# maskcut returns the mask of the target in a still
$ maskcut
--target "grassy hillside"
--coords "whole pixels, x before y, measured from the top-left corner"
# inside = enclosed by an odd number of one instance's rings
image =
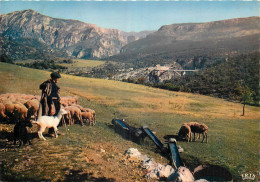
[[[63,63],[59,65],[70,68],[75,68],[88,67],[92,68],[98,66],[99,66],[105,63],[104,61],[91,60],[77,59],[73,59],[72,61],[74,62],[71,64],[67,64]]]
[[[241,179],[238,172],[242,169],[246,172],[257,172],[259,155],[259,144],[258,146],[260,113],[258,107],[246,106],[246,116],[242,117],[242,105],[206,96],[179,92],[173,92],[139,85],[107,80],[63,75],[59,83],[62,96],[78,94],[80,105],[94,109],[97,114],[97,125],[93,127],[82,127],[75,125],[69,127],[70,133],[55,139],[47,137],[47,141],[39,141],[34,134],[33,146],[17,148],[6,140],[11,134],[13,126],[1,124],[0,147],[1,180],[51,180],[55,181],[62,180],[67,181],[76,180],[109,181],[122,181],[126,179],[130,181],[145,181],[142,176],[145,172],[132,163],[127,162],[122,154],[130,147],[138,148],[142,153],[154,158],[159,162],[166,164],[168,160],[146,147],[127,141],[110,129],[107,125],[112,120],[114,112],[119,118],[125,118],[129,124],[137,127],[148,125],[163,142],[163,135],[176,134],[182,123],[194,121],[205,123],[209,128],[209,143],[192,142],[188,143],[181,141],[177,142],[186,150],[181,155],[187,166],[192,170],[201,163],[207,163],[220,165],[229,169],[236,179]],[[0,62],[0,94],[10,92],[40,95],[39,84],[49,78],[49,72],[20,67]],[[64,127],[60,127],[61,131],[65,132]],[[34,127],[31,132],[36,132]]]

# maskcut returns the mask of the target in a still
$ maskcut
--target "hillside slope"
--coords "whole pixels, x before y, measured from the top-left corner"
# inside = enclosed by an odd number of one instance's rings
[[[79,96],[79,105],[95,109],[97,116],[97,125],[93,127],[82,127],[78,125],[69,126],[69,133],[56,139],[48,137],[46,141],[38,141],[36,130],[31,131],[35,133],[32,146],[17,148],[12,145],[12,141],[8,141],[12,135],[13,125],[0,124],[0,159],[1,171],[0,180],[5,181],[51,181],[80,181],[84,180],[105,181],[125,181],[126,179],[130,182],[141,181],[148,181],[143,177],[145,173],[143,169],[129,161],[123,155],[124,151],[131,147],[138,148],[142,153],[153,157],[162,164],[167,164],[168,160],[150,148],[126,140],[108,127],[115,113],[118,118],[125,118],[130,125],[138,127],[148,125],[150,129],[156,131],[156,135],[164,142],[163,136],[168,134],[175,135],[178,131],[182,123],[194,121],[207,124],[209,128],[209,143],[192,142],[178,141],[178,145],[182,146],[185,152],[180,154],[186,165],[192,170],[200,164],[213,164],[223,166],[230,170],[236,180],[241,181],[240,169],[256,172],[258,165],[257,161],[259,156],[258,145],[259,132],[258,127],[260,115],[259,108],[248,106],[245,117],[241,117],[242,105],[210,97],[179,92],[173,92],[139,85],[107,80],[62,75],[59,84],[62,96],[73,95]],[[20,67],[0,62],[0,94],[10,92],[40,95],[39,84],[49,78],[49,72]],[[60,131],[65,132],[65,127],[59,127]]]
[[[154,64],[159,63],[163,64],[175,61],[181,64],[184,68],[193,69],[191,64],[189,64],[194,58],[198,58],[203,65],[199,65],[202,67],[218,58],[257,51],[258,51],[260,45],[259,41],[260,31],[260,17],[251,17],[247,18],[243,18],[226,20],[204,23],[198,23],[176,24],[163,26],[156,32],[147,36],[146,38],[133,42],[123,47],[120,54],[110,58],[113,60],[128,62],[133,62],[140,65]]]

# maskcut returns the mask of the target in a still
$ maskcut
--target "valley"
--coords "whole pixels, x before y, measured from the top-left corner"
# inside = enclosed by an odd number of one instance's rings
[[[58,85],[61,89],[61,96],[76,96],[80,106],[91,108],[96,111],[97,124],[93,126],[81,126],[77,124],[58,127],[63,134],[55,139],[45,133],[47,141],[38,140],[36,125],[29,129],[32,144],[19,147],[13,143],[14,123],[9,123],[4,116],[0,119],[0,181],[99,181],[116,182],[127,181],[132,182],[151,181],[144,176],[148,172],[139,161],[126,156],[125,151],[130,148],[134,148],[163,165],[169,164],[169,156],[160,154],[150,142],[137,144],[116,133],[111,122],[113,118],[123,119],[130,125],[137,128],[147,125],[163,143],[166,135],[176,135],[183,124],[192,122],[205,123],[208,127],[208,144],[198,141],[188,142],[178,139],[177,144],[185,150],[180,155],[187,168],[192,172],[199,165],[215,165],[223,167],[231,173],[234,181],[241,181],[244,174],[254,174],[256,181],[260,179],[258,168],[259,152],[258,144],[260,111],[259,104],[259,55],[260,17],[258,16],[228,19],[201,23],[175,23],[161,26],[158,30],[146,30],[138,32],[127,32],[111,28],[104,28],[94,24],[71,19],[63,19],[47,16],[31,9],[0,14],[0,50],[0,94],[13,93],[41,96],[40,83],[50,78],[50,72],[57,71],[62,75]]]

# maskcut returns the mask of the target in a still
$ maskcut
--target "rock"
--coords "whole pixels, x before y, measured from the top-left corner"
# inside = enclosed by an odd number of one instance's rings
[[[178,146],[178,149],[179,153],[185,152],[184,151],[184,149],[180,146]]]
[[[167,181],[182,182],[193,182],[195,180],[192,174],[188,168],[184,167],[180,166],[182,167],[180,167],[173,173],[168,177]]]
[[[125,151],[125,155],[129,155],[131,157],[136,157],[141,158],[141,153],[137,150],[139,149],[133,148],[129,148],[129,149]]]
[[[152,158],[150,159],[146,160],[148,161],[143,161],[143,164],[142,164],[145,169],[147,169],[147,171],[151,171],[157,167],[158,165],[154,159]]]
[[[150,179],[163,179],[168,178],[173,172],[174,174],[174,170],[173,167],[169,165],[165,165],[157,164],[157,166],[152,170],[148,173],[146,175],[147,178]]]
[[[193,182],[209,182],[205,179],[198,179],[200,180],[196,180]]]
[[[168,178],[174,171],[173,167],[169,165],[164,165],[157,163],[156,162],[153,158],[149,158],[147,155],[143,155],[135,148],[129,148],[126,152],[125,150],[125,155],[129,155],[131,157],[135,157],[140,160],[142,161],[142,168],[144,168],[146,169],[148,173],[144,176],[148,179],[151,180],[158,180]]]

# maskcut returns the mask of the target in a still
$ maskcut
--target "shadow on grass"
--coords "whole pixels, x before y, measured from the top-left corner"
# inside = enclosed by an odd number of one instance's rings
[[[15,145],[13,144],[14,136],[13,132],[10,132],[6,130],[2,130],[1,132],[0,130],[0,149],[9,148],[13,148],[18,147],[18,143],[20,142],[16,141],[17,144]],[[38,137],[38,134],[36,133],[28,133],[28,136],[30,140],[34,140],[33,139]]]
[[[2,163],[1,161],[0,170],[0,181],[11,181],[9,182],[18,181],[28,181],[33,182],[42,181],[47,182],[52,180],[43,179],[45,178],[40,177],[36,179],[37,178],[31,178],[22,176],[22,174],[20,173],[15,172],[11,171],[9,167],[4,160]]]
[[[80,170],[69,170],[67,175],[65,175],[65,180],[64,180],[65,182],[78,181],[85,181],[87,180],[97,182],[113,182],[116,180],[112,178],[100,177],[95,177],[94,178],[93,173],[85,173]],[[63,169],[66,170],[68,169]]]
[[[191,171],[195,171],[193,170],[200,165],[205,164],[209,164],[202,161],[198,158],[191,155],[185,154],[182,153],[181,156],[182,159],[186,167],[187,165],[188,167]]]

